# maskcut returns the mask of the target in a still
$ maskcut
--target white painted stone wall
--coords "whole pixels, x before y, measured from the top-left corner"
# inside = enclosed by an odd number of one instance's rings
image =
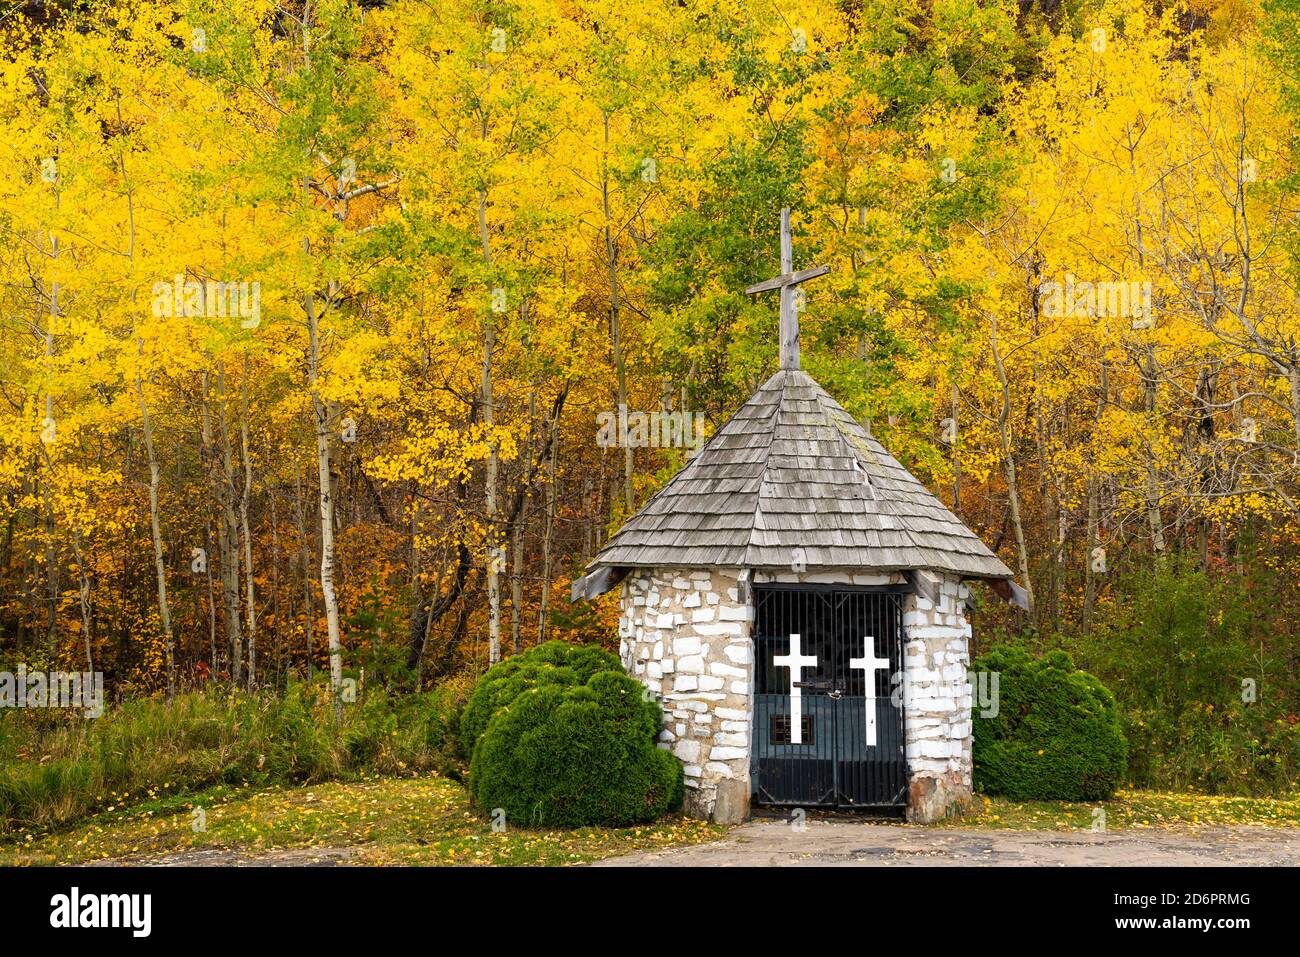
[[[685,765],[686,813],[730,823],[748,816],[753,680],[752,603],[740,599],[739,570],[634,569],[622,585],[622,614],[619,625],[621,658],[628,673],[644,683],[660,699],[666,718],[659,746],[672,750]],[[916,821],[936,820],[964,806],[971,794],[971,691],[968,680],[970,626],[965,617],[966,587],[956,578],[924,572],[934,601],[914,592],[906,596],[903,607],[905,739],[910,781],[908,819]],[[753,585],[771,582],[876,586],[905,583],[903,573],[797,572],[754,572]]]
[[[905,711],[905,738],[910,780],[907,819],[916,822],[931,822],[963,809],[971,799],[972,767],[971,689],[968,676],[971,627],[964,612],[969,593],[967,587],[954,577],[920,572],[929,582],[933,601],[916,590],[905,598],[903,621],[905,633],[903,699]]]
[[[672,750],[684,764],[686,789],[685,810],[690,815],[734,823],[748,815],[750,734],[753,684],[752,606],[739,599],[738,570],[635,569],[623,583],[620,651],[624,667],[659,697],[666,719],[659,746]]]

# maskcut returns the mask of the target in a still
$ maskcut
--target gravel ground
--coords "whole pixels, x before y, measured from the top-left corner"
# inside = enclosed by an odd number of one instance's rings
[[[592,866],[885,866],[933,865],[986,866],[1195,866],[1218,865],[1271,866],[1300,864],[1300,828],[1212,827],[1182,830],[1130,829],[1116,832],[944,829],[853,822],[808,820],[801,831],[782,821],[754,821],[735,828],[725,840],[710,844],[634,854],[607,859]]]
[[[809,820],[801,831],[783,821],[761,820],[738,826],[723,840],[714,843],[613,857],[590,866],[999,866],[1203,866],[1210,865],[1273,866],[1300,865],[1300,828],[1222,827],[1171,830],[1135,829],[1113,832],[944,829],[830,820]],[[331,866],[366,863],[359,847],[313,847],[259,853],[217,848],[195,849],[159,857],[123,859],[109,863],[131,866]]]

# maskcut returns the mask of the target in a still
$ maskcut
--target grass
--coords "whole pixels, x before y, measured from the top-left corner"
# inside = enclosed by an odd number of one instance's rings
[[[376,692],[346,710],[342,724],[333,725],[327,698],[297,685],[285,695],[183,695],[170,707],[151,699],[137,701],[92,722],[0,713],[0,865],[89,863],[106,860],[141,860],[198,850],[215,863],[240,863],[262,855],[319,853],[351,863],[451,865],[573,864],[633,851],[705,842],[723,837],[726,828],[678,818],[632,828],[515,829],[496,830],[472,808],[465,787],[445,775],[457,766],[452,757],[454,719],[468,683],[398,700]],[[970,814],[939,826],[996,830],[1092,830],[1103,809],[1105,829],[1191,829],[1208,826],[1300,827],[1300,798],[1225,797],[1125,789],[1104,803],[1026,802],[979,796]]]
[[[209,853],[209,863],[243,863],[263,855],[290,855],[310,849],[352,864],[393,864],[457,866],[577,864],[625,853],[709,842],[726,836],[725,827],[681,818],[630,828],[515,829],[494,832],[491,822],[474,811],[463,785],[438,775],[399,778],[371,777],[354,782],[329,782],[292,788],[217,786],[196,797],[172,794],[166,786],[132,795],[104,795],[104,809],[89,820],[59,832],[23,834],[0,844],[0,865],[84,864],[107,860],[137,862],[198,849]],[[963,818],[933,826],[991,830],[1091,830],[1096,807],[1106,810],[1106,830],[1178,830],[1212,826],[1300,827],[1300,799],[1240,798],[1125,791],[1102,803],[1022,802],[979,796],[974,811]],[[198,808],[203,810],[205,829],[195,830]]]
[[[57,831],[90,817],[130,795],[144,799],[164,793],[201,793],[222,784],[228,788],[302,785],[380,775],[400,777],[413,773],[444,772],[451,766],[452,716],[465,688],[450,683],[431,693],[404,696],[388,695],[377,688],[344,709],[343,720],[335,725],[326,691],[294,684],[285,695],[202,692],[179,695],[171,706],[156,698],[137,699],[92,721],[76,715],[50,715],[18,709],[0,710],[0,840],[17,833]]]
[[[217,786],[196,798],[170,795],[163,789],[127,797],[106,795],[107,809],[88,821],[58,833],[23,835],[0,846],[0,865],[82,864],[108,860],[140,861],[194,849],[214,850],[218,862],[239,863],[250,857],[303,848],[345,849],[347,863],[430,865],[569,865],[623,853],[717,840],[726,830],[718,825],[678,818],[630,828],[518,829],[493,830],[491,822],[473,811],[462,785],[437,775],[405,778],[371,778],[352,783],[336,782],[286,789]],[[197,831],[197,808],[202,808],[205,828]]]
[[[970,828],[1028,830],[1090,830],[1100,818],[1094,816],[1097,809],[1105,810],[1104,827],[1109,831],[1129,829],[1181,829],[1216,826],[1300,827],[1300,798],[1254,798],[1121,790],[1110,801],[1093,803],[1036,801],[1027,802],[977,795],[974,809],[961,819],[937,825]]]

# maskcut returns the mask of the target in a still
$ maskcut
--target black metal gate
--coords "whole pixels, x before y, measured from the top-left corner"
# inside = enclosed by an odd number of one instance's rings
[[[906,805],[907,777],[901,697],[895,676],[902,676],[902,600],[907,588],[812,588],[805,586],[760,586],[755,589],[756,614],[754,629],[756,660],[752,789],[757,804],[893,809]]]

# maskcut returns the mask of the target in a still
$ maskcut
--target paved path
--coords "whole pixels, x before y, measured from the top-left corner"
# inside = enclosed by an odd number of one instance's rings
[[[857,822],[809,820],[800,832],[784,821],[755,821],[737,827],[722,841],[704,845],[638,853],[604,860],[592,866],[845,866],[982,865],[1111,866],[1300,865],[1300,828],[1208,827],[1191,830],[1128,830],[1113,832],[943,829]]]

